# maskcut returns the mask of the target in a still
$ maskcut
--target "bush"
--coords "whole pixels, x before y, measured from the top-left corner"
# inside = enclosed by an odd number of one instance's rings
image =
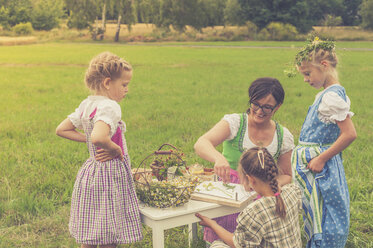
[[[75,15],[74,14],[68,18],[68,20],[67,24],[68,28],[76,28],[80,30],[84,29],[90,26],[89,22],[86,17]]]
[[[252,39],[256,39],[258,30],[258,27],[252,22],[251,21],[247,21],[245,24],[246,27],[248,31],[248,37]]]
[[[286,40],[295,40],[298,33],[295,26],[286,23],[286,24],[278,22],[272,22],[268,24],[266,28],[268,31],[270,35],[270,39],[273,40],[281,41]]]
[[[258,33],[257,38],[259,40],[269,40],[270,38],[270,34],[266,28],[264,28]]]
[[[18,35],[28,35],[32,33],[33,31],[32,24],[29,22],[25,23],[22,23],[18,24],[13,27],[13,31]]]

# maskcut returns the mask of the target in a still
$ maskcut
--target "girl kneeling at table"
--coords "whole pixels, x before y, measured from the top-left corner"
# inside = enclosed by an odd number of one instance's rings
[[[297,248],[302,246],[299,222],[299,209],[301,209],[301,191],[296,185],[292,183],[284,185],[279,193],[279,187],[276,178],[279,172],[274,160],[266,148],[255,147],[245,151],[241,157],[238,170],[241,182],[247,192],[253,189],[261,196],[259,199],[249,204],[239,215],[237,219],[237,227],[233,234],[228,231],[211,219],[198,213],[195,215],[202,220],[200,224],[206,227],[210,227],[218,235],[220,239],[213,242],[211,247],[215,248],[222,247],[278,247]]]

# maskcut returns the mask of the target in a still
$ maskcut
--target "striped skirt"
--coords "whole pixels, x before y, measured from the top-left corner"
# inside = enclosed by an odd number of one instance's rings
[[[326,247],[331,248],[344,247],[347,240],[349,229],[349,194],[343,167],[341,154],[338,154],[327,161],[321,173],[314,173],[307,168],[308,163],[313,159],[329,148],[329,146],[310,145],[300,144],[293,150],[292,159],[293,179],[299,185],[303,192],[302,197],[303,217],[306,236],[308,242],[307,247]]]
[[[137,199],[132,179],[132,175],[127,165],[127,161],[123,162],[117,159],[112,160],[102,163],[91,158],[87,160],[78,173],[74,186],[72,197],[69,227],[70,232],[79,244],[95,245],[116,244],[122,244],[135,242],[142,239],[141,224]]]

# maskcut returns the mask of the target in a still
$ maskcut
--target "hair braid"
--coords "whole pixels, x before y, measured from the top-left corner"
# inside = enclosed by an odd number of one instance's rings
[[[256,177],[264,182],[268,182],[271,188],[273,193],[278,194],[279,188],[278,183],[276,178],[279,174],[279,171],[275,161],[271,155],[266,148],[255,147],[246,151],[241,157],[239,170],[245,174]],[[286,211],[284,203],[281,195],[276,195],[276,213],[283,219],[286,215]],[[263,161],[260,161],[261,158],[258,154],[263,151]],[[261,167],[264,166],[264,168]]]

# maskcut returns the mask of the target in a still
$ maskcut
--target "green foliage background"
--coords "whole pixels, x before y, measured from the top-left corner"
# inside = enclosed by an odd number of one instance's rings
[[[110,51],[126,58],[135,67],[128,97],[121,102],[123,118],[127,125],[126,137],[133,168],[145,157],[165,142],[173,144],[186,152],[188,163],[200,162],[209,168],[213,165],[200,159],[194,154],[193,143],[226,114],[245,111],[247,107],[247,88],[255,78],[265,76],[277,77],[282,83],[286,93],[285,102],[274,118],[292,131],[296,141],[308,107],[312,103],[317,91],[306,84],[300,76],[291,79],[285,78],[283,71],[303,43],[287,42],[253,42],[223,43],[197,43],[150,45],[133,45],[54,43],[24,46],[0,47],[0,97],[2,104],[0,119],[0,247],[76,247],[75,241],[71,238],[67,230],[71,192],[77,171],[88,155],[85,145],[58,138],[55,134],[55,127],[73,111],[89,93],[82,80],[88,63],[93,56],[103,51]],[[337,46],[340,59],[340,79],[352,102],[353,120],[359,137],[343,154],[351,201],[351,225],[347,247],[373,247],[373,183],[372,112],[371,95],[373,91],[373,80],[371,76],[373,69],[373,43],[339,42]],[[187,228],[181,227],[166,232],[166,247],[187,247]],[[144,227],[145,240],[139,243],[120,247],[151,247],[151,229]],[[194,247],[205,247],[200,240]]]

